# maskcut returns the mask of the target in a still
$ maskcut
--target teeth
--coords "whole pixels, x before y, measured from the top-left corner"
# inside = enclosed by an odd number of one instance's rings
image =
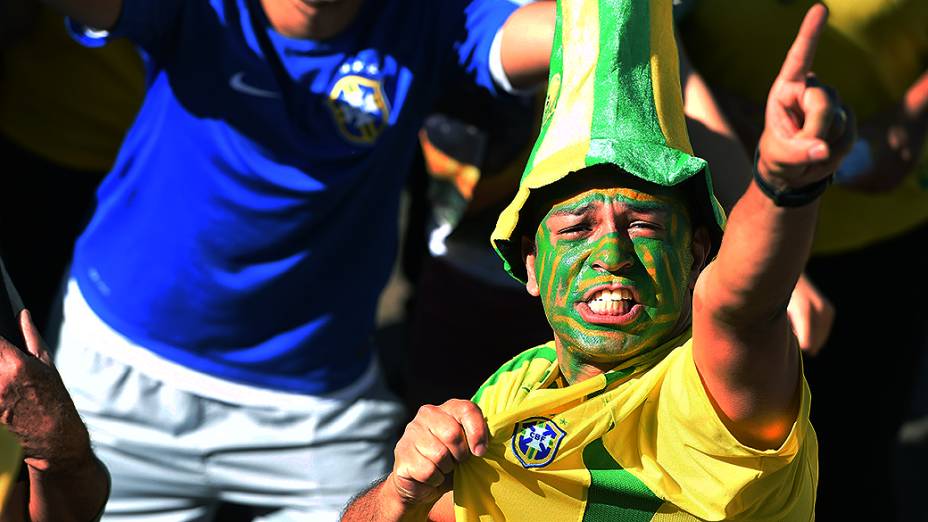
[[[588,302],[588,306],[593,313],[604,315],[620,315],[628,312],[633,304],[633,297],[631,291],[627,289],[621,288],[611,291],[607,289],[596,293]]]
[[[589,302],[600,301],[605,301],[607,302],[612,301],[633,300],[632,294],[630,290],[622,288],[612,291],[606,289],[595,294]]]

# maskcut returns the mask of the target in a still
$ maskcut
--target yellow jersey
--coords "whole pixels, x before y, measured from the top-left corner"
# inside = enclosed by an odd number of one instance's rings
[[[687,333],[655,356],[569,386],[556,387],[562,379],[553,342],[522,353],[498,370],[473,397],[486,417],[490,431],[488,450],[483,458],[470,458],[454,471],[454,497],[456,521],[532,521],[670,521],[703,520],[806,521],[814,519],[814,502],[818,476],[816,436],[808,420],[809,390],[804,378],[800,412],[785,442],[777,449],[760,451],[741,444],[729,432],[719,418],[701,382],[692,355],[692,343]]]

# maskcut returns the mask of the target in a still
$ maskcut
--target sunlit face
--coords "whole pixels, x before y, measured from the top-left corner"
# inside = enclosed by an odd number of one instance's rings
[[[673,191],[644,183],[635,183],[617,188],[615,173],[610,176],[590,176],[572,198],[556,200],[540,223],[535,236],[535,252],[526,257],[529,292],[541,297],[547,318],[553,329],[559,348],[577,358],[594,363],[618,362],[656,347],[683,331],[690,322],[691,296],[690,291],[695,280],[694,268],[700,268],[708,249],[706,234],[699,234],[699,244],[694,245],[691,220],[683,198]]]

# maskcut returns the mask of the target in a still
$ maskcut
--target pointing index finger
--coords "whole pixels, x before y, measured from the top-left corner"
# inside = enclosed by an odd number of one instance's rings
[[[780,72],[780,78],[790,80],[804,80],[806,76],[811,70],[819,38],[828,17],[828,8],[824,5],[818,2],[806,13],[797,35],[787,55]]]

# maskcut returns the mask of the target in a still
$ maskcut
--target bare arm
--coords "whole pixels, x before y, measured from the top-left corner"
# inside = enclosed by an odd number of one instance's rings
[[[684,100],[684,108],[689,134],[694,148],[711,166],[713,186],[721,204],[729,212],[750,182],[751,164],[741,145],[737,135],[731,126],[706,82],[693,68],[679,38],[677,38],[681,69],[681,78]]]
[[[685,113],[689,133],[694,148],[700,156],[706,159],[711,167],[713,186],[722,206],[729,212],[751,182],[751,164],[737,133],[728,120],[710,87],[692,66],[679,37],[678,40]],[[794,289],[787,310],[789,320],[802,350],[812,355],[816,355],[828,339],[836,311],[829,299],[820,292],[803,273]]]
[[[351,502],[342,517],[343,522],[381,522],[420,521],[450,522],[454,520],[450,478],[456,466],[473,455],[483,455],[487,440],[487,427],[480,410],[473,402],[461,400],[450,400],[440,406],[423,406],[406,429],[394,451],[395,459],[393,471],[381,482]]]
[[[122,0],[43,0],[49,5],[68,17],[85,26],[101,30],[111,30],[115,25],[122,10]]]
[[[699,278],[694,297],[694,357],[702,379],[718,410],[736,437],[756,448],[772,448],[783,442],[798,410],[799,354],[786,315],[787,302],[809,255],[818,209],[818,200],[797,208],[779,207],[753,181],[733,209],[718,257]],[[759,174],[770,186],[787,190],[808,186],[831,175],[843,158],[854,138],[854,125],[824,87],[806,83],[817,40],[827,17],[827,8],[819,4],[810,9],[768,97],[765,126],[760,142]]]
[[[504,25],[500,50],[502,67],[514,88],[521,89],[529,88],[539,85],[547,79],[555,25],[555,13],[556,3],[552,1],[539,1],[521,7],[512,14]]]

